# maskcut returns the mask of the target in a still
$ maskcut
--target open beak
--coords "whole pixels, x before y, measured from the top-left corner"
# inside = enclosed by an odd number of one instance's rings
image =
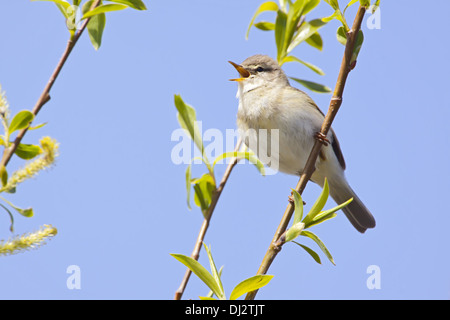
[[[242,66],[235,63],[231,61],[227,61],[234,66],[239,73],[241,77],[236,79],[230,79],[230,81],[242,81],[249,77],[250,76],[250,72],[248,71],[243,67]]]

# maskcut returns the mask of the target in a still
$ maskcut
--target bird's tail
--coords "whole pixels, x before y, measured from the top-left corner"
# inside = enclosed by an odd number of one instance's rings
[[[374,217],[355,193],[345,179],[346,178],[341,178],[337,179],[329,179],[330,190],[330,194],[337,204],[343,203],[351,198],[353,198],[352,202],[342,209],[345,214],[354,227],[360,232],[363,233],[369,228],[374,228],[376,224]]]

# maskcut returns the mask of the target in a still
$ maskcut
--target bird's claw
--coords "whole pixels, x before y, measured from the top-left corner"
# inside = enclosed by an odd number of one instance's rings
[[[288,196],[288,202],[290,202],[293,206],[294,202],[294,198],[293,195],[289,195],[291,196]]]
[[[319,132],[318,131],[315,135],[315,138],[320,142],[326,146],[328,146],[329,143],[330,145],[330,142],[323,133]]]

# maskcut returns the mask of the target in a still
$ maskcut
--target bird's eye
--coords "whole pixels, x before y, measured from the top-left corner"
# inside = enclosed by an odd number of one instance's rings
[[[258,67],[257,67],[256,71],[259,72],[265,71],[264,70],[264,68],[260,66]]]

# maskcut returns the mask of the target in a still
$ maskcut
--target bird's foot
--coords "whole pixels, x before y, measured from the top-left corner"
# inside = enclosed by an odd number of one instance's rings
[[[294,198],[292,194],[289,196],[288,197],[288,202],[292,204],[293,206],[294,204]]]
[[[315,135],[315,138],[320,142],[326,146],[328,146],[329,143],[330,145],[330,142],[323,133],[319,132],[318,131]]]

